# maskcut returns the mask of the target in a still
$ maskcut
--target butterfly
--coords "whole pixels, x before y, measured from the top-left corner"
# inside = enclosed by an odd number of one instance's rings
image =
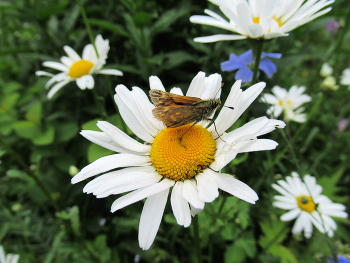
[[[210,120],[209,118],[214,112],[221,104],[220,99],[215,98],[213,99],[203,100],[199,98],[179,95],[162,91],[161,90],[151,89],[149,93],[151,100],[155,106],[152,112],[154,116],[165,124],[167,128],[174,128],[182,126],[191,123],[195,124],[203,120]]]

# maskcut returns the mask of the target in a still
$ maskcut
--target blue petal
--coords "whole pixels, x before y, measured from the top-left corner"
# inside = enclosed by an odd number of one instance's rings
[[[242,81],[242,83],[249,82],[251,81],[253,76],[253,72],[247,67],[244,67],[240,69],[236,72],[235,77],[236,81],[237,80],[241,79]]]
[[[247,65],[251,64],[253,61],[253,54],[252,50],[249,50],[239,56],[239,61],[244,64]]]
[[[282,57],[282,54],[280,53],[268,53],[262,52],[261,58],[269,57],[273,58],[277,58],[278,59]]]
[[[221,65],[221,70],[224,71],[231,71],[244,67],[245,65],[239,62],[235,61],[228,60],[228,61],[223,62],[219,65]]]
[[[277,68],[275,64],[270,60],[265,58],[266,59],[262,59],[260,63],[259,68],[261,70],[270,78],[271,78],[273,74],[277,71]]]

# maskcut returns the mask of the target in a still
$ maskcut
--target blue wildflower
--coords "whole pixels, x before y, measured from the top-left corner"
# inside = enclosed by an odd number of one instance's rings
[[[233,71],[238,69],[235,75],[235,80],[241,79],[243,83],[251,81],[253,76],[253,72],[250,67],[254,65],[253,55],[252,50],[249,50],[237,57],[235,54],[230,54],[229,60],[221,63],[221,71]],[[261,70],[270,78],[277,70],[276,65],[269,59],[266,57],[275,58],[279,58],[283,55],[279,53],[268,53],[262,52],[259,68]]]
[[[350,263],[350,259],[347,258],[340,255],[338,255],[338,262],[341,263]],[[331,257],[330,259],[328,259],[327,263],[334,263],[334,261]]]

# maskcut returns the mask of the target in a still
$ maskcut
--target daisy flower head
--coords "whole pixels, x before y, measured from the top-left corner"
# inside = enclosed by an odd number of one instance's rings
[[[0,246],[0,263],[17,263],[19,259],[19,255],[17,254],[8,254],[6,255],[4,250],[2,246]]]
[[[62,72],[55,75],[51,73],[43,71],[37,71],[36,76],[48,76],[52,78],[46,83],[45,87],[48,88],[52,86],[48,94],[48,98],[51,98],[56,93],[65,85],[72,81],[75,81],[79,88],[83,90],[88,89],[94,89],[94,81],[93,74],[101,74],[121,76],[124,74],[120,70],[112,69],[102,69],[106,61],[109,50],[109,42],[107,39],[103,39],[101,35],[97,35],[95,42],[96,51],[92,43],[85,46],[81,57],[69,46],[63,46],[67,56],[60,57],[61,63],[52,61],[47,61],[42,64],[44,66],[58,70]]]
[[[253,76],[253,72],[251,69],[254,65],[253,53],[252,50],[248,50],[248,51],[238,56],[234,54],[230,54],[229,60],[221,63],[221,71],[232,71],[237,70],[235,77],[236,80],[242,80],[242,84],[243,83],[252,81]],[[259,68],[261,70],[270,78],[271,78],[273,74],[277,71],[277,66],[267,57],[274,58],[281,58],[282,55],[279,53],[268,53],[262,52]]]
[[[114,201],[111,208],[111,213],[147,197],[140,217],[139,230],[139,244],[142,249],[148,249],[153,242],[159,227],[169,193],[171,188],[170,201],[173,213],[178,224],[188,228],[191,222],[191,218],[204,208],[205,203],[211,202],[219,196],[219,188],[247,202],[254,204],[258,199],[257,194],[249,186],[230,175],[218,172],[240,153],[273,149],[278,145],[275,141],[268,139],[258,139],[257,137],[273,131],[276,127],[283,128],[286,124],[282,121],[260,117],[230,132],[224,133],[242,114],[263,90],[265,83],[257,83],[243,92],[240,88],[241,81],[237,81],[233,86],[224,105],[235,108],[223,107],[215,121],[216,128],[207,120],[174,128],[166,128],[164,123],[155,118],[151,111],[156,108],[149,100],[146,94],[139,88],[135,87],[130,91],[123,85],[117,85],[115,99],[122,117],[131,130],[145,143],[143,144],[133,139],[112,124],[103,121],[96,124],[103,132],[91,131],[81,131],[82,135],[89,140],[103,147],[118,152],[113,155],[103,157],[88,165],[72,178],[72,183],[76,183],[98,174],[102,174],[88,183],[82,191],[91,193],[101,198],[126,192],[130,192]],[[196,97],[203,100],[218,97],[221,90],[221,75],[215,74],[206,77],[204,72],[199,72],[190,85],[186,95]],[[165,91],[163,84],[157,76],[150,76],[150,89]],[[169,92],[179,95],[183,95],[181,89],[173,88]],[[116,167],[122,169],[115,171]]]
[[[261,100],[264,102],[273,105],[267,110],[267,114],[276,117],[278,117],[283,111],[284,115],[284,119],[286,122],[293,121],[301,123],[306,121],[306,114],[303,114],[304,108],[300,106],[307,102],[311,101],[311,97],[305,94],[304,95],[305,87],[301,87],[293,86],[287,91],[287,90],[278,86],[274,86],[272,89],[272,93],[275,95],[269,94],[264,94]]]
[[[292,172],[292,176],[287,176],[285,180],[280,180],[276,182],[279,184],[273,184],[272,187],[282,195],[273,196],[275,200],[273,206],[289,211],[281,216],[281,221],[289,221],[296,218],[296,221],[292,229],[293,234],[297,234],[303,232],[306,238],[310,238],[312,234],[312,224],[322,233],[326,233],[329,237],[333,236],[337,226],[331,216],[336,217],[347,218],[346,207],[341,204],[333,203],[328,197],[321,195],[322,187],[316,184],[316,178],[305,174],[303,182],[296,172]]]
[[[236,34],[220,34],[211,36],[194,38],[194,41],[199,42],[206,43],[227,40],[236,40],[248,38],[259,39],[270,39],[289,35],[286,33],[330,11],[330,7],[322,9],[335,1],[331,0],[285,0],[281,1],[269,0],[208,0],[219,7],[223,14],[227,17],[229,21],[212,11],[207,9],[204,11],[208,16],[197,15],[189,17],[191,22],[201,24],[222,28],[235,33]]]

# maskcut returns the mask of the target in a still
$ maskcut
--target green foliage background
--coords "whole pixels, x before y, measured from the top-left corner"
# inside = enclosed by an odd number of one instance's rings
[[[39,262],[102,262],[196,262],[192,225],[188,230],[178,225],[168,204],[154,244],[147,252],[139,248],[137,239],[138,223],[143,203],[139,202],[113,214],[109,212],[115,197],[100,199],[82,193],[83,183],[71,186],[69,168],[72,164],[80,169],[97,158],[112,153],[91,143],[78,134],[81,129],[97,130],[96,121],[102,119],[91,92],[79,90],[74,81],[64,87],[51,100],[47,100],[46,77],[35,77],[35,71],[44,69],[41,63],[45,61],[57,61],[64,55],[63,46],[68,45],[80,53],[89,40],[77,3],[66,0],[18,0],[0,2],[1,29],[0,35],[0,136],[13,150],[0,146],[0,244],[4,246],[7,252],[20,254],[20,263]],[[342,70],[350,66],[350,32],[345,19],[350,16],[348,0],[336,0],[331,12],[291,32],[289,36],[269,41],[264,45],[264,52],[283,53],[282,59],[274,61],[279,70],[270,80],[261,74],[261,80],[267,82],[266,93],[276,84],[288,89],[293,85],[305,86],[313,101],[305,105],[309,120],[305,124],[289,123],[286,129],[290,137],[285,139],[278,130],[268,135],[279,143],[277,150],[242,154],[225,168],[225,172],[235,175],[258,192],[260,199],[254,206],[234,198],[221,196],[199,213],[199,222],[203,262],[237,263],[242,262],[325,262],[330,253],[326,239],[316,229],[313,238],[293,237],[290,230],[294,222],[281,222],[278,217],[284,212],[271,206],[275,193],[270,184],[294,171],[315,176],[323,187],[324,193],[335,202],[344,203],[349,209],[350,165],[350,130],[338,131],[337,124],[341,118],[350,118],[350,91],[343,85],[336,91],[320,90],[323,78],[318,75],[322,64],[328,61],[334,68],[334,75],[339,82]],[[132,135],[123,122],[107,89],[122,83],[129,88],[136,86],[148,91],[148,76],[157,75],[168,89],[175,86],[187,89],[192,78],[201,70],[209,74],[222,73],[224,85],[222,99],[227,95],[234,81],[234,72],[220,72],[220,63],[228,59],[230,53],[240,54],[254,47],[254,42],[249,40],[231,41],[205,44],[195,43],[192,38],[226,32],[217,28],[191,24],[188,19],[192,15],[202,15],[205,8],[219,12],[217,7],[204,0],[153,1],[133,0],[107,0],[102,2],[86,0],[84,4],[93,32],[109,40],[111,46],[106,66],[124,71],[124,77],[100,76],[95,77],[95,88],[107,112],[107,120]],[[341,249],[350,243],[349,224],[348,220],[338,220],[338,230],[330,243]],[[237,127],[249,120],[266,114],[266,105],[256,101],[237,123]],[[324,27],[333,18],[341,22],[342,28],[333,36]],[[48,190],[50,201],[40,187],[42,183]],[[287,140],[295,153],[294,157]]]

